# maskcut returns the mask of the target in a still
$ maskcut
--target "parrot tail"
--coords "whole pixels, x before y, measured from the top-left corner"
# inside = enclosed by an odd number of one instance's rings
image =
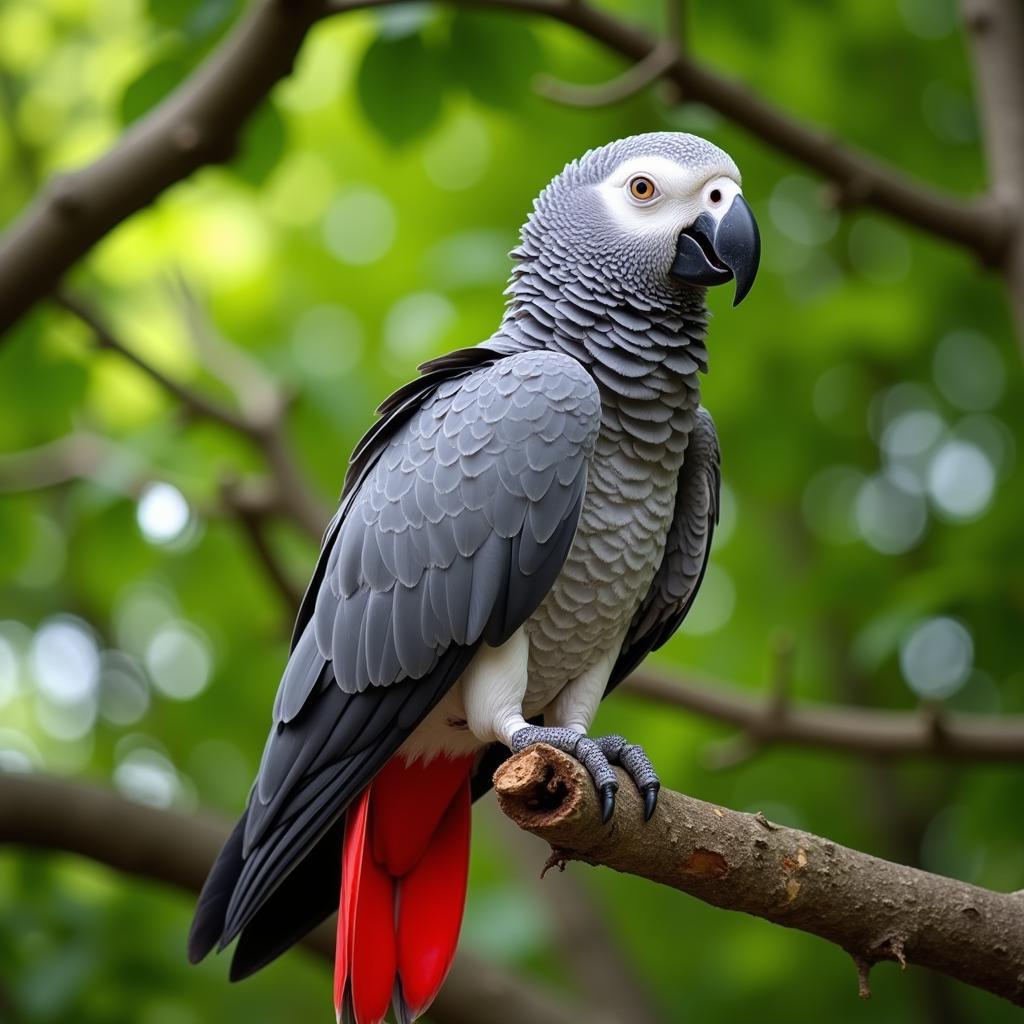
[[[462,917],[467,883],[470,829],[470,775],[475,757],[440,757],[410,762],[396,754],[348,809],[342,853],[342,875],[335,960],[334,1000],[339,1022],[346,1024],[381,1024],[392,1001],[398,1024],[407,1024],[425,1011],[438,992],[453,961]]]

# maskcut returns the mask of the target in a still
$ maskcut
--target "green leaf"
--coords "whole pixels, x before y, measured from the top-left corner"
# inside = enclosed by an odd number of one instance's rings
[[[251,117],[241,135],[239,156],[231,163],[231,168],[240,178],[253,185],[261,184],[280,159],[286,147],[287,135],[284,120],[272,102],[266,102]]]
[[[530,81],[541,65],[543,56],[540,43],[529,26],[517,20],[459,11],[451,19],[447,66],[452,77],[478,100],[496,107],[516,108],[532,96]]]
[[[364,114],[376,130],[392,145],[400,146],[425,133],[430,129],[441,113],[443,96],[443,78],[436,54],[429,49],[420,34],[392,38],[379,37],[372,42],[364,54],[357,76],[357,94]]]
[[[120,110],[122,123],[129,124],[145,114],[167,96],[184,78],[191,68],[191,62],[180,56],[163,60],[149,67],[126,87],[121,97]]]

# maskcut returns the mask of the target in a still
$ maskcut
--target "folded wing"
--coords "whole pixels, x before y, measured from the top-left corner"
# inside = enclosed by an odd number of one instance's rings
[[[458,678],[481,643],[501,644],[533,613],[558,575],[574,536],[586,487],[587,463],[599,426],[600,402],[594,381],[574,359],[546,351],[505,356],[480,348],[457,353],[425,367],[424,377],[398,392],[382,407],[385,415],[357,447],[339,511],[329,526],[318,566],[300,612],[293,650],[274,705],[273,724],[243,821],[225,847],[201,897],[189,946],[193,960],[242,933],[232,975],[247,974],[278,954],[332,910],[337,897],[337,872],[320,848],[340,849],[339,823],[345,809]],[[321,870],[293,872],[307,858]]]

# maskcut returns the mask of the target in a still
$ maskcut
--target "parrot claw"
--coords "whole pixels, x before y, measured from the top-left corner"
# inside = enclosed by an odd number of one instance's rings
[[[643,799],[645,821],[650,820],[656,808],[660,786],[660,781],[642,747],[627,742],[623,737],[615,735],[592,739],[570,728],[529,725],[520,729],[512,736],[511,749],[516,753],[535,743],[546,743],[575,757],[586,768],[592,779],[600,800],[603,823],[608,823],[614,811],[618,784],[612,764],[620,764],[632,780]]]
[[[642,790],[644,805],[644,818],[646,822],[650,820],[656,808],[660,787],[660,783],[656,782],[649,785]]]
[[[616,794],[618,786],[616,782],[609,782],[600,787],[599,794],[601,800],[602,814],[602,823],[606,824],[610,819],[614,810]]]

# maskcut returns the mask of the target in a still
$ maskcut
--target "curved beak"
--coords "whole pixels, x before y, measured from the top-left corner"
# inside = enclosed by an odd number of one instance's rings
[[[752,212],[742,195],[737,194],[725,215],[718,222],[708,213],[702,213],[692,225],[681,233],[677,241],[676,257],[670,270],[672,275],[688,283],[700,285],[716,285],[735,279],[736,289],[733,305],[738,305],[749,291],[755,279],[760,257],[760,241],[758,228]]]

